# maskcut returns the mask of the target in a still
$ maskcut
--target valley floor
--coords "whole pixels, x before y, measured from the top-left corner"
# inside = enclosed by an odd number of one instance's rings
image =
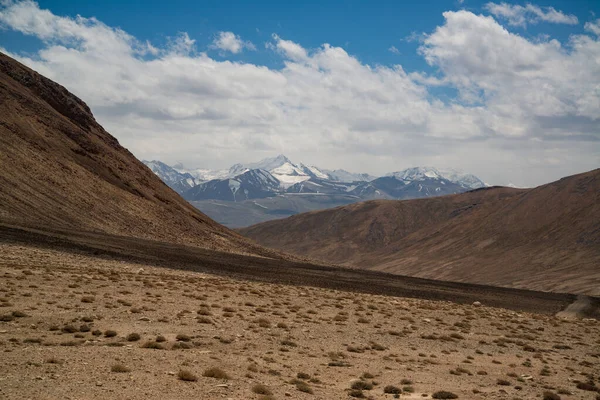
[[[598,395],[589,381],[600,373],[600,323],[596,320],[579,319],[567,320],[553,316],[512,311],[480,305],[415,299],[243,280],[195,272],[160,268],[107,257],[95,257],[83,252],[58,250],[4,242],[0,246],[0,398],[15,399],[150,399],[214,398],[237,399],[348,399],[352,395],[378,399],[395,398],[383,391],[402,391],[401,399],[431,398],[436,391],[450,391],[462,399],[541,399],[544,392],[558,393],[561,399],[596,399]]]

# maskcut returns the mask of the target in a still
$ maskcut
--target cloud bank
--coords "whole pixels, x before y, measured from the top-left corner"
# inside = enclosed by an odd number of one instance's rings
[[[279,153],[326,168],[339,167],[378,174],[414,165],[450,166],[470,170],[491,183],[533,185],[600,165],[600,21],[586,22],[584,34],[573,35],[565,44],[551,38],[533,41],[509,31],[494,18],[465,11],[445,11],[443,23],[422,39],[419,52],[437,73],[408,72],[401,66],[367,65],[341,48],[325,44],[312,50],[273,34],[264,49],[280,56],[284,67],[274,68],[248,63],[215,60],[184,32],[172,37],[162,49],[93,18],[58,16],[30,1],[4,1],[0,7],[0,26],[38,38],[44,45],[35,55],[9,54],[63,85],[86,101],[104,126],[140,158],[205,167],[225,167],[235,162],[246,162]],[[211,47],[224,52],[238,53],[255,47],[232,32],[220,32]],[[544,21],[573,21],[554,9],[539,9],[541,14],[532,11],[522,12]],[[439,88],[457,91],[456,99],[434,95]],[[487,9],[494,15],[518,21],[488,4]]]

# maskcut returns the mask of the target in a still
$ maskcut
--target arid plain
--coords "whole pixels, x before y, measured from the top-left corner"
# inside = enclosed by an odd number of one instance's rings
[[[600,349],[600,322],[592,319],[565,319],[550,315],[523,313],[476,304],[467,305],[239,280],[200,273],[164,269],[87,254],[2,243],[2,277],[0,281],[0,397],[28,399],[147,398],[257,399],[442,398],[480,399],[597,399]]]

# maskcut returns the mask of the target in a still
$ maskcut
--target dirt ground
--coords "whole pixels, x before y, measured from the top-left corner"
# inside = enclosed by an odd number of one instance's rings
[[[430,398],[438,391],[452,392],[462,399],[542,399],[545,391],[548,399],[598,399],[596,384],[600,374],[600,322],[590,319],[563,319],[548,315],[522,313],[475,304],[462,305],[446,302],[347,292],[330,289],[245,281],[220,276],[146,266],[113,259],[0,242],[0,399],[186,399],[267,399]]]

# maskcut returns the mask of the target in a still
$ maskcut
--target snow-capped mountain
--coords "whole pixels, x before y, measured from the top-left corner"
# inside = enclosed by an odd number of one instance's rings
[[[439,169],[431,167],[415,167],[388,174],[386,176],[395,178],[398,180],[408,183],[418,181],[431,179],[436,180],[445,180],[458,185],[468,190],[480,188],[486,186],[484,182],[472,174],[468,174],[461,171],[450,169]]]
[[[197,184],[215,179],[222,179],[230,177],[229,170],[220,170],[200,169],[202,168],[194,169],[176,168],[174,167],[175,170],[183,174],[188,174],[192,176],[196,180]]]
[[[267,171],[259,169],[250,169],[232,178],[221,179],[217,179],[202,183],[190,189],[183,194],[184,198],[190,201],[196,201],[214,199],[214,200],[239,201],[275,196],[280,191],[280,182]]]
[[[229,175],[234,176],[252,169],[258,169],[267,171],[280,181],[281,187],[285,189],[297,183],[305,181],[312,177],[326,179],[329,177],[324,173],[315,167],[308,167],[303,164],[296,164],[291,161],[284,155],[279,155],[276,157],[264,159],[256,163],[242,164],[236,164],[230,168]]]
[[[147,166],[167,185],[180,194],[196,186],[199,182],[190,173],[183,173],[168,165],[156,160],[150,161],[141,161]]]
[[[460,193],[468,190],[464,187],[439,176],[429,173],[421,177],[410,180],[405,175],[403,179],[392,176],[385,176],[372,181],[363,183],[354,189],[351,193],[363,199],[374,199],[378,198],[391,199],[411,199],[427,197],[432,197]]]
[[[415,167],[377,177],[364,173],[353,173],[340,169],[328,170],[293,162],[284,155],[280,155],[253,163],[237,163],[227,170],[188,169],[181,165],[170,166],[158,161],[144,161],[164,182],[218,222],[224,223],[231,227],[237,227],[303,212],[338,206],[371,199],[407,199],[439,196],[459,193],[488,186],[474,175],[455,170],[429,167]]]
[[[346,182],[350,183],[353,182],[368,182],[373,180],[377,178],[377,177],[371,175],[366,173],[352,173],[342,169],[338,169],[334,170],[322,170],[328,177],[331,181]]]

